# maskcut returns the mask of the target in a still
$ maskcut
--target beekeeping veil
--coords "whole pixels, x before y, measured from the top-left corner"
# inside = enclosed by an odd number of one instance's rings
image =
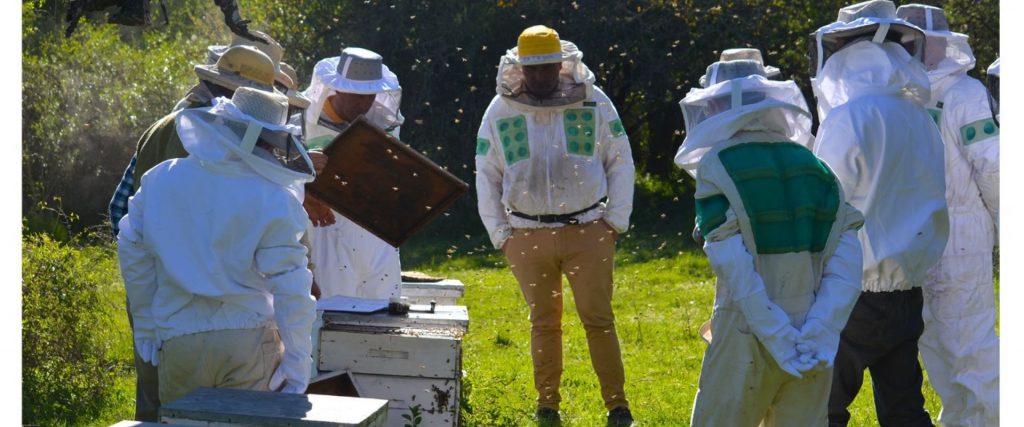
[[[247,87],[239,87],[231,99],[220,97],[214,99],[211,107],[183,110],[176,119],[177,130],[185,149],[201,161],[204,167],[227,170],[237,166],[232,164],[239,160],[260,175],[280,185],[290,187],[297,183],[311,182],[314,178],[313,167],[304,147],[296,138],[297,130],[295,126],[287,125],[288,99],[285,95]]]
[[[736,60],[712,63],[707,69],[704,81],[709,86],[702,88],[692,88],[679,104],[683,112],[687,135],[675,157],[675,163],[693,176],[702,156],[717,143],[727,140],[740,131],[761,131],[777,133],[795,142],[807,145],[814,139],[811,133],[811,120],[807,105],[797,85],[792,81],[780,81],[768,80],[763,65],[755,60]]]
[[[496,81],[496,92],[515,104],[525,108],[561,107],[581,102],[591,98],[595,76],[582,61],[583,54],[574,43],[560,39],[554,30],[541,26],[535,26],[526,29],[520,36],[519,45],[509,50],[500,59]],[[558,62],[562,64],[559,76],[559,84],[555,92],[545,99],[537,99],[531,96],[525,90],[522,66]],[[551,52],[545,51],[557,43],[559,51]],[[527,48],[525,53],[519,51]]]
[[[384,64],[381,56],[366,49],[351,47],[343,49],[340,56],[323,59],[315,65],[310,86],[302,93],[313,102],[305,117],[307,130],[317,125],[326,99],[335,92],[376,95],[373,105],[365,115],[368,120],[390,133],[403,124],[404,118],[399,111],[402,91],[397,75]]]

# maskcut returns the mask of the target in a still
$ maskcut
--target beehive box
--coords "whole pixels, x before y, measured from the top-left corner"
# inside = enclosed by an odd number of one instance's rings
[[[402,426],[407,422],[401,415],[412,415],[414,407],[421,417],[421,426],[453,426],[458,424],[460,387],[462,371],[462,337],[468,329],[468,313],[464,306],[437,305],[434,313],[411,312],[407,315],[361,314],[325,312],[319,338],[318,366],[320,371],[345,371],[350,373],[359,396],[389,400],[387,426]],[[413,310],[428,310],[428,305],[412,305]]]
[[[402,282],[401,296],[408,298],[409,303],[414,304],[428,304],[432,300],[441,305],[455,305],[458,298],[462,297],[464,293],[464,285],[461,281],[453,279],[442,279],[442,280],[430,282]]]

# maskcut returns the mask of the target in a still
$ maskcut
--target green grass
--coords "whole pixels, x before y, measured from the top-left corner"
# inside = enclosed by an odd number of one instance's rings
[[[657,242],[652,244],[626,239],[617,259],[630,259],[616,265],[614,305],[627,378],[626,391],[635,418],[645,425],[687,425],[689,421],[705,344],[697,335],[697,328],[710,317],[714,293],[714,279],[705,257],[699,250],[671,248],[671,254]],[[431,273],[460,279],[466,284],[466,293],[460,303],[470,308],[470,331],[464,339],[464,366],[468,393],[463,415],[468,425],[530,425],[535,406],[529,352],[529,325],[526,308],[517,284],[498,251],[480,250],[478,246],[472,255],[434,256],[435,262],[427,262],[417,267]],[[596,377],[591,368],[583,330],[570,295],[566,295],[563,323],[564,361],[562,413],[566,425],[590,426],[603,424],[605,414]],[[876,426],[869,376],[852,409],[851,426]],[[937,417],[940,402],[929,384],[924,387],[927,408],[933,418]],[[572,293],[566,284],[565,293]]]
[[[688,425],[705,343],[697,336],[697,328],[710,317],[714,293],[714,279],[703,252],[688,246],[675,232],[668,236],[634,232],[621,242],[616,259],[614,305],[627,378],[626,390],[634,415],[643,426]],[[469,307],[471,324],[464,341],[463,417],[467,425],[531,425],[535,398],[532,385],[527,310],[518,287],[502,256],[478,235],[444,243],[415,242],[402,250],[403,267],[459,279],[466,284],[466,292],[460,303]],[[564,424],[580,426],[603,425],[605,415],[596,378],[590,366],[584,331],[576,314],[570,288],[565,285],[564,346],[564,372],[562,382]],[[125,367],[116,384],[118,397],[90,425],[109,425],[134,415],[134,379],[130,356],[130,335],[123,308],[124,292],[114,264],[104,264],[102,270],[110,277],[104,298],[113,328],[108,332]],[[853,426],[876,426],[869,376],[851,409]],[[927,408],[934,420],[941,404],[927,381],[924,388]]]

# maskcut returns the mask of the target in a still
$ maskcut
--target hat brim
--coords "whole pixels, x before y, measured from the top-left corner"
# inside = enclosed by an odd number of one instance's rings
[[[529,65],[536,65],[557,63],[561,63],[563,60],[563,56],[562,52],[541,55],[533,55],[518,58],[518,62],[522,65],[528,66]]]
[[[833,23],[834,28],[824,28],[810,34],[809,45],[811,52],[810,77],[814,77],[830,56],[853,41],[874,35],[882,24],[888,24],[889,28],[886,37],[887,41],[896,42],[906,50],[915,60],[922,61],[925,34],[923,30],[904,21],[893,19],[870,19],[861,18],[846,26],[841,23]],[[821,31],[821,44],[819,49],[817,38]],[[817,60],[820,55],[821,61]]]
[[[314,69],[314,73],[323,83],[326,87],[339,92],[370,95],[401,90],[397,77],[386,65],[382,65],[382,78],[377,80],[353,80],[342,77],[337,71],[337,67],[340,57],[332,57],[323,60],[318,63]]]
[[[876,22],[869,24],[826,32],[822,36],[822,43],[826,50],[837,51],[851,41],[856,40],[865,36],[873,35],[883,23],[881,22]],[[896,41],[905,47],[912,56],[918,56],[921,52],[911,51],[911,48],[916,49],[916,45],[911,43],[925,38],[924,32],[920,29],[912,25],[899,22],[883,22],[889,24],[889,29],[886,38],[887,40]],[[894,35],[898,39],[893,39]]]
[[[232,90],[245,86],[267,91],[271,91],[277,93],[281,93],[271,85],[245,78],[237,74],[221,72],[215,65],[196,65],[194,69],[198,77],[202,80],[209,81]]]

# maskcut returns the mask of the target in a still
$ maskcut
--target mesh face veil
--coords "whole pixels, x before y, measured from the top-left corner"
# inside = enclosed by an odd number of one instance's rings
[[[304,147],[295,135],[299,133],[298,127],[284,124],[288,108],[284,105],[276,118],[254,112],[253,116],[244,112],[230,100],[217,97],[210,108],[183,110],[177,120],[177,127],[184,146],[188,152],[212,167],[235,160],[241,160],[259,174],[276,183],[287,186],[300,182],[310,182],[314,177],[312,164]]]
[[[716,144],[729,139],[739,131],[761,131],[774,133],[808,146],[813,139],[811,132],[811,121],[807,105],[799,89],[793,81],[780,81],[768,80],[763,73],[745,64],[734,64],[743,61],[729,61],[713,64],[708,71],[710,87],[691,89],[685,98],[679,103],[684,115],[687,135],[675,158],[675,163],[693,175],[701,157]],[[719,64],[724,66],[716,71],[711,68]]]

